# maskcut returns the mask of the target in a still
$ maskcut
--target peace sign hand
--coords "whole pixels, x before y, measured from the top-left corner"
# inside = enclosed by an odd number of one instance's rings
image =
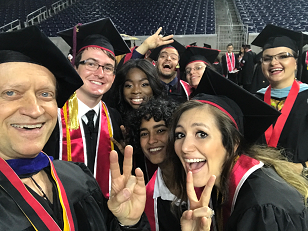
[[[190,204],[190,209],[184,212],[181,218],[181,227],[182,231],[209,231],[211,224],[211,218],[214,214],[214,211],[208,207],[211,195],[211,192],[215,182],[216,176],[212,175],[209,179],[201,195],[200,200],[198,200],[197,196],[194,189],[192,173],[190,170],[187,175],[187,193]]]
[[[115,151],[111,151],[110,156],[111,185],[110,197],[108,201],[108,207],[111,212],[116,216],[119,222],[123,225],[133,225],[137,223],[140,219],[145,207],[146,197],[146,192],[144,178],[141,169],[137,168],[135,171],[136,176],[131,175],[132,165],[132,160],[133,148],[129,145],[125,147],[124,153],[123,170],[123,174],[120,173],[120,168],[118,162],[118,155]]]

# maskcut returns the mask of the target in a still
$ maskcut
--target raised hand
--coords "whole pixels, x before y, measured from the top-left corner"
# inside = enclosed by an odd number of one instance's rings
[[[188,171],[187,178],[187,193],[190,204],[190,209],[184,212],[181,218],[181,231],[209,231],[211,224],[211,218],[214,214],[214,211],[208,207],[211,195],[211,192],[215,182],[216,178],[214,175],[210,177],[201,195],[200,200],[198,200],[197,196],[194,189],[192,173]]]
[[[161,32],[162,28],[161,26],[154,34],[150,36],[135,50],[144,55],[148,50],[153,49],[160,46],[169,44],[175,41],[173,39],[173,35],[169,35],[164,37],[163,36],[159,34]]]
[[[125,147],[124,153],[123,170],[123,174],[121,175],[119,166],[118,161],[118,155],[116,151],[111,151],[110,156],[111,183],[111,188],[110,197],[108,201],[108,207],[111,212],[116,216],[119,222],[123,225],[133,225],[137,223],[140,219],[145,207],[146,197],[146,191],[143,173],[138,167],[135,171],[136,176],[131,175],[132,165],[132,160],[133,148],[129,145]]]
[[[120,127],[122,134],[124,138],[124,139],[119,141],[119,142],[112,137],[110,137],[110,139],[118,148],[122,155],[124,155],[124,149],[126,145],[125,138],[127,137],[127,133],[125,128],[124,125],[121,125]]]

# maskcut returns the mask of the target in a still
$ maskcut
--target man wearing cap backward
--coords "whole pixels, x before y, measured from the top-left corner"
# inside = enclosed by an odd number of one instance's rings
[[[112,186],[109,200],[105,199],[97,183],[88,169],[83,163],[77,163],[55,160],[41,151],[53,130],[57,122],[58,107],[62,107],[73,92],[82,85],[81,79],[61,51],[36,27],[28,27],[18,31],[0,34],[0,177],[0,230],[23,230],[56,231],[65,230],[69,231],[78,230],[150,230],[145,216],[142,216],[146,198],[145,188],[142,171],[136,169],[135,176],[131,176],[132,164],[132,147],[125,148],[123,175],[121,175],[116,152],[112,151],[110,155],[110,166]]]
[[[189,99],[190,91],[190,87],[188,83],[180,79],[180,73],[177,68],[180,59],[180,55],[185,51],[185,47],[176,41],[174,39],[174,42],[168,45],[161,46],[154,49],[151,54],[150,58],[156,61],[156,66],[158,73],[159,78],[165,86],[168,92],[168,96],[172,99],[176,101],[181,103],[186,101]]]
[[[122,140],[122,133],[120,127],[122,124],[121,115],[114,109],[109,107],[101,100],[104,94],[110,89],[115,78],[116,64],[115,56],[121,54],[129,52],[129,49],[116,29],[110,19],[103,19],[60,32],[59,34],[73,49],[73,54],[76,46],[76,56],[74,56],[74,66],[84,83],[69,99],[61,109],[59,115],[59,126],[57,126],[50,140],[44,149],[57,158],[70,161],[85,163],[94,175],[100,186],[105,197],[108,198],[110,189],[109,152],[115,148],[120,153],[113,143],[110,139],[112,137],[116,140]],[[123,162],[123,155],[119,153],[119,163]],[[76,38],[74,38],[74,29],[77,29]],[[75,39],[76,44],[72,43]]]

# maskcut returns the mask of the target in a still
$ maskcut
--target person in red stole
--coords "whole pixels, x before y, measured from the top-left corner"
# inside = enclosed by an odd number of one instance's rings
[[[272,147],[283,148],[285,156],[292,162],[297,169],[298,173],[308,176],[308,170],[307,166],[308,162],[308,141],[308,123],[307,119],[308,113],[307,101],[308,95],[308,85],[301,82],[301,73],[300,69],[301,65],[301,51],[304,44],[308,43],[308,36],[304,34],[272,25],[267,25],[251,44],[264,48],[263,49],[261,63],[263,74],[270,83],[269,87],[261,89],[257,92],[257,96],[282,113],[276,122],[265,131],[265,134],[260,141],[262,143]]]
[[[83,163],[78,163],[56,160],[41,151],[49,138],[57,122],[58,112],[58,107],[62,107],[73,92],[83,84],[82,80],[62,52],[37,27],[33,26],[16,31],[0,34],[0,103],[1,107],[0,114],[1,127],[0,136],[0,230],[37,230],[44,231],[51,230],[55,231],[94,230],[112,231],[117,230],[150,230],[146,217],[143,213],[146,199],[146,191],[142,171],[137,168],[135,172],[136,176],[131,176],[132,164],[132,147],[127,147],[124,154],[124,162],[123,175],[121,175],[116,152],[110,152],[110,166],[112,187],[109,201],[103,195],[98,184],[89,170]]]
[[[189,201],[190,208],[183,213],[181,220],[182,230],[215,230],[224,231],[239,230],[244,231],[275,230],[308,230],[308,211],[307,207],[308,187],[306,179],[296,172],[291,164],[283,158],[279,150],[270,147],[254,145],[254,141],[263,133],[280,114],[278,111],[237,85],[210,69],[206,69],[199,86],[196,90],[197,94],[193,99],[183,104],[174,112],[172,122],[170,126],[170,147],[166,150],[174,165],[173,173],[168,180],[175,183],[173,187],[179,190],[174,195],[184,201]],[[192,187],[205,187],[199,200]]]
[[[44,150],[58,159],[85,163],[91,171],[98,182],[106,198],[108,198],[110,189],[110,169],[108,160],[110,151],[114,149],[121,153],[109,138],[113,138],[118,141],[123,140],[120,126],[123,124],[121,117],[117,110],[108,106],[101,100],[103,96],[111,87],[114,81],[117,64],[114,56],[129,52],[129,49],[110,19],[106,18],[75,27],[58,33],[73,49],[73,64],[84,83],[81,87],[74,92],[59,112],[59,123]],[[123,161],[123,155],[119,154],[119,160],[120,166]]]
[[[228,78],[235,83],[238,84],[237,70],[239,65],[239,62],[236,55],[232,52],[234,48],[232,43],[229,43],[227,46],[227,52],[223,55],[221,59],[222,61],[223,73],[226,78]]]
[[[168,127],[171,121],[173,111],[178,107],[178,103],[162,98],[155,98],[157,99],[152,99],[146,104],[141,106],[138,110],[134,111],[129,118],[130,137],[131,143],[134,148],[134,154],[137,158],[142,159],[145,163],[149,162],[157,166],[157,169],[146,186],[147,196],[145,212],[151,226],[151,230],[169,231],[170,230],[180,230],[180,218],[183,211],[181,206],[171,207],[171,205],[175,197],[172,193],[173,189],[169,187],[170,183],[169,180],[170,170],[168,162],[166,160],[166,152],[168,141]],[[149,173],[148,169],[144,172]]]

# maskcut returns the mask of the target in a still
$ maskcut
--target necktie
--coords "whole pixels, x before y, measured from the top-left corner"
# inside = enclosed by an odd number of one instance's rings
[[[88,118],[88,123],[87,123],[89,131],[92,132],[94,132],[94,119],[95,111],[93,110],[91,110],[86,113],[87,120]]]

